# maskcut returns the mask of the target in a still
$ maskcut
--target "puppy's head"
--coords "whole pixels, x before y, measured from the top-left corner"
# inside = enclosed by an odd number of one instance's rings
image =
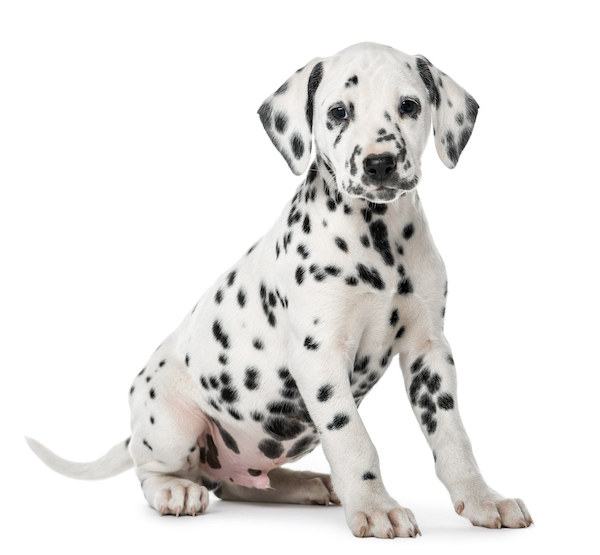
[[[317,154],[334,177],[338,187],[352,197],[364,198],[374,202],[390,202],[417,186],[421,176],[421,157],[426,145],[432,122],[438,155],[449,169],[454,167],[472,132],[478,109],[476,101],[449,77],[438,70],[424,57],[407,55],[388,47],[372,43],[361,43],[348,48],[329,58],[315,58],[291,77],[263,103],[258,112],[267,133],[294,173],[300,175],[307,169],[314,139]]]

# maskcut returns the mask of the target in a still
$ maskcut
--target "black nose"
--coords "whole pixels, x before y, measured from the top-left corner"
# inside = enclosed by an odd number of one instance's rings
[[[380,155],[368,155],[363,162],[364,172],[373,179],[377,181],[384,181],[393,173],[396,168],[396,158],[388,153],[378,154]]]

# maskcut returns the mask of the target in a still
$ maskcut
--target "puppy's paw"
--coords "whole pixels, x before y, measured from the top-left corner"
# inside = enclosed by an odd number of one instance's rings
[[[209,493],[207,488],[187,480],[182,480],[172,484],[167,488],[160,489],[157,493],[154,502],[154,507],[162,516],[168,514],[178,516],[185,515],[194,516],[205,513],[209,500]]]
[[[468,498],[467,496],[465,500],[458,500],[454,503],[455,511],[460,515],[469,519],[473,525],[489,528],[525,528],[534,523],[529,512],[522,500],[518,499],[503,498],[495,493],[491,492],[485,495]]]
[[[397,505],[391,507],[385,502],[381,508],[367,509],[357,511],[347,516],[348,523],[353,534],[358,537],[372,537],[392,539],[396,537],[415,537],[421,534],[413,513],[410,509],[403,508]]]

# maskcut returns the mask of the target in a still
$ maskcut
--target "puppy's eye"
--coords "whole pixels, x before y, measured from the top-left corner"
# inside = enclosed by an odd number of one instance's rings
[[[344,120],[348,119],[348,114],[345,108],[341,107],[342,106],[338,106],[333,108],[332,108],[329,113],[334,118],[338,120]]]
[[[405,98],[400,104],[400,114],[405,114],[409,115],[418,112],[419,108],[419,104],[415,101],[408,98]]]
[[[400,105],[400,114],[412,114],[418,111],[418,105],[416,101],[408,99],[403,99]]]

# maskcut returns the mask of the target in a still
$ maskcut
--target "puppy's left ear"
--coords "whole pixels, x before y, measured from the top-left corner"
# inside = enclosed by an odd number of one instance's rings
[[[440,158],[448,168],[454,168],[471,135],[478,112],[479,106],[472,96],[470,95],[452,79],[434,66],[424,56],[416,56],[416,64],[421,78],[426,88],[431,106],[432,119],[436,150]]]
[[[259,109],[258,113],[265,129],[272,142],[287,162],[290,168],[296,175],[300,175],[307,169],[311,154],[312,144],[312,132],[314,96],[323,75],[323,64],[321,58],[315,58],[286,81],[278,90],[268,97]]]

